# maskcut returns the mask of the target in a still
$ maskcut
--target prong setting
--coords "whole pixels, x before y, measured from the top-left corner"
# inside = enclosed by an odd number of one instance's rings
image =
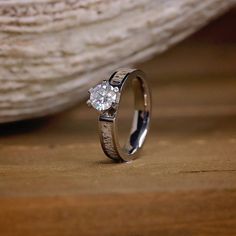
[[[90,107],[93,105],[91,105],[91,101],[90,100],[86,100],[88,101],[86,102],[89,108]]]
[[[120,99],[120,94],[121,93],[117,92],[116,101],[114,102],[119,103]]]
[[[115,93],[119,92],[119,88],[117,87],[113,87],[114,92],[117,92]]]
[[[108,110],[119,102],[120,93],[118,87],[113,87],[107,80],[103,80],[101,83],[94,87],[90,89],[89,88],[90,97],[87,103],[88,105],[93,107],[100,112],[106,111]]]

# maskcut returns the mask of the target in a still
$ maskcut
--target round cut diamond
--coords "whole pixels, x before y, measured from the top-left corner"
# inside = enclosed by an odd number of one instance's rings
[[[103,111],[109,109],[112,105],[112,103],[116,102],[117,97],[117,93],[113,87],[107,82],[100,84],[93,88],[90,92],[90,100],[91,104],[95,109],[99,111]]]

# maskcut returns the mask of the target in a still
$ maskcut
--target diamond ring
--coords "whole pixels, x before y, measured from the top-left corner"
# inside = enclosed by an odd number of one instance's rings
[[[134,69],[121,69],[112,74],[109,80],[105,80],[89,90],[90,96],[89,100],[87,102],[88,105],[96,109],[100,113],[98,121],[99,121],[99,129],[101,145],[104,152],[108,157],[116,161],[122,161],[126,162],[132,160],[137,157],[137,153],[141,148],[147,135],[150,123],[151,113],[151,96],[144,73],[142,71]],[[128,141],[123,147],[120,145],[117,128],[117,115],[124,86],[127,81],[132,81],[135,103],[132,127]]]

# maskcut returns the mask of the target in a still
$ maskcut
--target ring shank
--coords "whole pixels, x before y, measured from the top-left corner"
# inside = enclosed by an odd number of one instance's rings
[[[151,111],[151,97],[149,89],[143,72],[139,70],[131,69],[122,69],[113,74],[109,80],[109,83],[113,86],[119,87],[121,94],[125,84],[128,80],[132,80],[135,102],[134,112],[132,125],[131,132],[129,137],[129,141],[122,147],[120,146],[118,138],[117,125],[117,111],[119,107],[119,103],[116,109],[115,109],[110,112],[106,112],[100,115],[99,119],[99,123],[100,139],[102,147],[107,156],[112,159],[118,161],[129,161],[136,158],[138,150],[141,148],[144,142],[149,128]]]

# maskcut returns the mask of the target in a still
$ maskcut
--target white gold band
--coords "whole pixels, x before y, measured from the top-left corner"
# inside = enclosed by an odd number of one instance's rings
[[[100,139],[103,150],[108,157],[116,161],[128,161],[132,160],[137,157],[137,153],[142,146],[147,135],[150,123],[151,113],[151,97],[150,93],[144,73],[142,71],[134,69],[122,69],[117,71],[112,75],[108,81],[109,85],[120,90],[118,95],[117,93],[116,100],[109,109],[102,111],[99,117],[99,125]],[[124,88],[124,84],[129,80],[132,80],[135,102],[133,121],[132,127],[128,142],[121,148],[118,138],[117,125],[117,112],[119,108],[119,95],[122,96],[122,92]]]

